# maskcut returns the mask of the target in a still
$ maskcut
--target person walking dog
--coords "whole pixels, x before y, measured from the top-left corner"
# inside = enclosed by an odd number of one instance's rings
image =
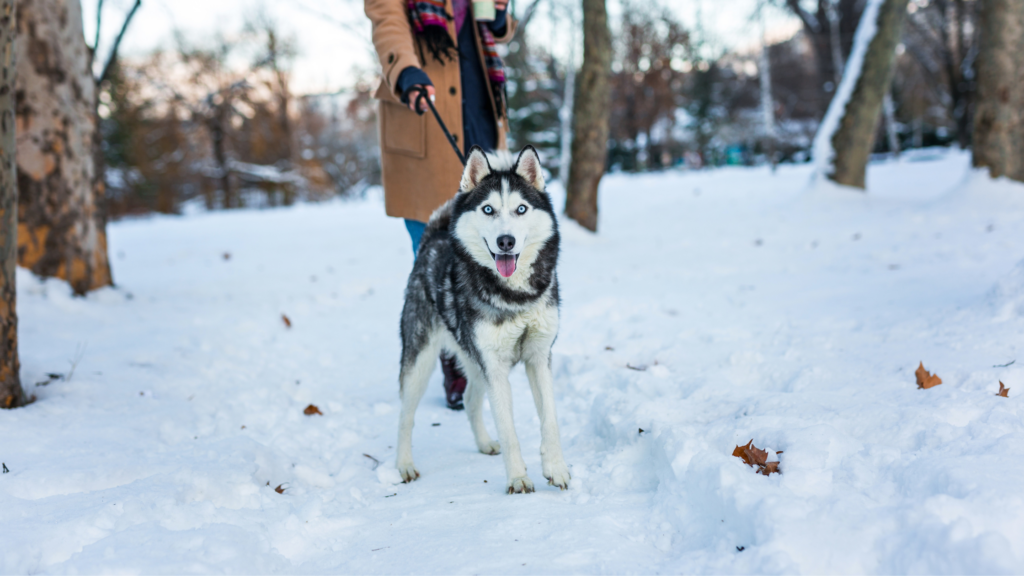
[[[382,68],[382,79],[374,98],[379,100],[379,134],[386,214],[404,219],[416,254],[429,215],[457,192],[463,168],[441,128],[432,118],[423,114],[428,105],[419,98],[419,90],[425,90],[464,155],[476,144],[487,151],[506,149],[507,120],[504,65],[494,46],[507,42],[514,36],[516,22],[507,12],[508,0],[364,0],[364,10],[372,25],[372,40]],[[458,369],[454,357],[441,354],[447,406],[460,410],[467,381]]]

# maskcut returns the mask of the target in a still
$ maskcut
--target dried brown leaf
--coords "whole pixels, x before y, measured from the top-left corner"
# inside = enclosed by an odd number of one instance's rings
[[[781,473],[779,469],[779,462],[767,462],[768,452],[765,450],[756,448],[753,444],[751,439],[747,445],[736,447],[732,455],[741,459],[748,465],[752,467],[756,467],[758,473],[768,476],[772,473]],[[782,450],[775,453],[780,455]]]
[[[929,372],[923,367],[923,362],[919,364],[919,367],[915,372],[918,389],[928,389],[942,384],[942,379],[935,374]]]
[[[283,494],[286,489],[288,489],[283,486],[283,484],[282,484],[273,489],[279,494]]]
[[[311,404],[304,409],[303,413],[308,416],[317,415],[324,415],[317,406]]]
[[[751,466],[760,466],[765,464],[767,460],[767,451],[756,448],[750,440],[747,445],[741,446],[737,446],[732,455],[741,458],[747,464]]]
[[[1008,393],[1010,389],[1008,388],[1000,381],[999,383],[1000,387],[999,392],[995,395],[1008,398]]]
[[[292,327],[292,323],[290,319],[287,315],[283,314],[282,315],[282,320],[285,325],[288,329]]]

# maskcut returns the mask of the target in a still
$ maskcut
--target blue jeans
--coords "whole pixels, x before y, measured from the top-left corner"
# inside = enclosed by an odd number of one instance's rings
[[[426,223],[414,220],[405,219],[405,224],[408,232],[411,238],[413,248],[414,258],[415,259],[420,243],[421,238],[425,230]]]

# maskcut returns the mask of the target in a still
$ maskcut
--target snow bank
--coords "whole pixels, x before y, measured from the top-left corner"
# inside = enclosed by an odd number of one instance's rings
[[[1021,261],[1006,278],[1002,279],[993,289],[990,295],[990,299],[997,312],[997,318],[1001,320],[1009,320],[1015,317],[1024,317],[1024,261]]]
[[[835,152],[832,140],[845,113],[846,107],[862,72],[864,60],[867,50],[877,31],[879,11],[885,0],[868,0],[866,4],[856,31],[850,55],[847,61],[842,79],[815,136],[812,146],[812,160],[815,167],[815,174],[820,179],[832,173]]]

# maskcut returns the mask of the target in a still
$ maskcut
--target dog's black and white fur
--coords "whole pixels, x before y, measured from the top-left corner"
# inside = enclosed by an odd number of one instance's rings
[[[543,474],[550,484],[566,490],[571,477],[562,455],[552,387],[551,350],[559,324],[559,295],[555,268],[559,253],[559,233],[550,198],[546,193],[540,160],[534,147],[527,146],[516,159],[507,153],[488,156],[475,146],[468,158],[458,194],[433,214],[423,235],[416,261],[408,282],[401,320],[402,354],[400,384],[402,403],[396,464],[406,483],[420,477],[412,460],[411,441],[414,415],[441,349],[455,353],[469,380],[464,403],[478,447],[483,454],[504,454],[508,493],[532,492],[534,488],[525,468],[514,426],[509,371],[520,361],[524,362],[541,424],[542,439],[541,450]],[[482,407],[485,392],[489,397],[500,443],[492,441],[484,425]]]

